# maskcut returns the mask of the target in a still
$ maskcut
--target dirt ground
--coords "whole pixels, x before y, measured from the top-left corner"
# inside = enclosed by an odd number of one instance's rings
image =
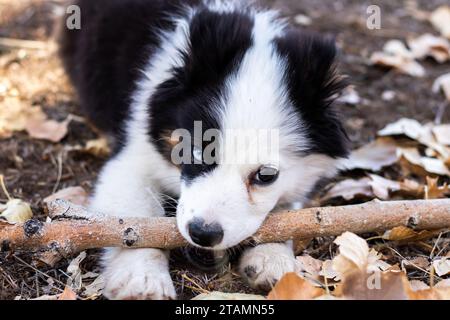
[[[438,112],[445,104],[444,96],[431,92],[433,81],[439,76],[450,71],[450,64],[438,64],[429,60],[422,62],[428,73],[424,78],[416,78],[368,65],[368,58],[372,52],[380,50],[388,39],[403,39],[433,31],[429,23],[412,18],[405,9],[408,1],[310,0],[265,0],[266,4],[278,8],[287,16],[292,18],[301,13],[312,18],[312,24],[306,28],[335,36],[341,50],[340,72],[347,75],[362,99],[358,105],[339,104],[338,107],[355,148],[373,139],[377,131],[385,125],[402,117],[413,118],[423,123],[434,120]],[[5,176],[6,185],[12,196],[29,201],[36,216],[44,219],[42,199],[61,189],[71,186],[80,186],[91,191],[97,175],[105,159],[77,151],[70,151],[68,147],[81,144],[99,136],[90,126],[79,119],[71,122],[67,137],[59,143],[54,143],[33,139],[23,132],[16,133],[10,138],[0,140],[0,173]],[[54,50],[7,49],[0,46],[0,87],[4,80],[29,105],[41,106],[51,119],[62,120],[70,114],[78,115],[77,101]],[[19,295],[23,298],[35,298],[45,294],[60,293],[66,280],[67,259],[54,268],[40,267],[38,272],[29,255],[17,253],[8,256],[0,252],[0,299],[13,299]],[[62,1],[50,0],[0,0],[0,37],[43,41],[47,44],[54,36],[54,19],[63,14]],[[239,276],[228,268],[224,272],[205,274],[200,271],[193,272],[188,266],[178,262],[173,263],[173,275],[181,298],[188,298],[205,291],[254,292],[239,281]],[[382,29],[369,31],[366,26],[366,8],[372,4],[378,4],[382,10]],[[310,248],[317,258],[329,254],[329,239],[316,239]],[[92,251],[82,265],[84,271],[98,271],[98,251]],[[444,0],[416,1],[421,9],[430,10],[448,2]],[[395,97],[387,102],[381,98],[385,91],[395,91]],[[450,106],[442,116],[442,122],[450,122]],[[417,248],[405,248],[402,254],[407,254]],[[0,203],[8,200],[0,192]],[[53,278],[53,286],[48,284],[48,278]]]

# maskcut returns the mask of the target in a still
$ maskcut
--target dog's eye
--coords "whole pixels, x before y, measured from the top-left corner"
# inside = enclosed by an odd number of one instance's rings
[[[267,185],[272,183],[275,182],[278,177],[279,173],[279,171],[277,167],[271,165],[267,165],[260,168],[256,174],[253,180],[255,184],[263,185]]]
[[[202,149],[196,146],[194,146],[193,145],[192,154],[194,158],[197,162],[202,162],[203,158],[203,153]]]

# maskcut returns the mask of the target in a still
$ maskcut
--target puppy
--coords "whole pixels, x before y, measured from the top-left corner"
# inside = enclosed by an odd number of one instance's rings
[[[78,0],[82,24],[80,30],[65,30],[61,42],[61,54],[68,73],[78,93],[82,109],[97,126],[115,137],[115,153],[101,171],[90,206],[92,210],[118,216],[158,217],[164,215],[163,200],[170,196],[178,198],[177,221],[180,232],[192,245],[213,250],[223,250],[237,245],[255,233],[269,213],[277,206],[304,202],[318,181],[334,175],[340,159],[346,157],[348,151],[346,134],[332,106],[333,99],[344,86],[335,71],[336,50],[333,41],[292,28],[274,11],[255,8],[244,1],[168,0]],[[176,297],[168,266],[168,252],[158,249],[127,249],[111,248],[104,251],[103,262],[106,281],[105,296],[111,299],[167,299]],[[294,271],[295,259],[292,249],[287,243],[257,245],[244,252],[238,269],[252,286],[266,288],[287,272]]]

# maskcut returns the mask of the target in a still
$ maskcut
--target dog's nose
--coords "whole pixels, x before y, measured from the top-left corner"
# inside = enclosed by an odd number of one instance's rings
[[[204,220],[199,218],[195,218],[188,224],[188,228],[189,234],[191,238],[194,243],[203,247],[212,247],[217,244],[218,244],[222,241],[224,233],[222,228],[219,224],[215,223],[209,224],[205,224]]]

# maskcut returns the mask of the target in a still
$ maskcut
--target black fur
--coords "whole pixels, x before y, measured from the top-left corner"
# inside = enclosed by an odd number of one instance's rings
[[[210,128],[219,129],[219,124],[212,111],[220,96],[223,96],[224,81],[236,70],[244,55],[252,43],[252,35],[253,21],[248,15],[239,13],[220,14],[204,8],[196,13],[190,24],[190,44],[189,52],[183,55],[184,67],[174,70],[173,77],[159,86],[150,102],[151,106],[150,133],[160,150],[170,162],[170,151],[163,137],[176,128],[183,128],[193,132],[195,121],[201,121],[203,133]],[[215,168],[217,164],[201,165],[186,163],[181,166],[183,178],[188,181]],[[209,143],[207,141],[203,147]]]
[[[100,129],[114,134],[120,139],[124,121],[129,113],[130,99],[141,71],[159,45],[160,40],[156,33],[151,31],[160,30],[170,30],[174,26],[167,17],[182,13],[180,3],[195,3],[199,1],[167,0],[79,0],[75,3],[81,8],[81,30],[70,30],[64,27],[60,43],[60,52],[66,69],[78,93],[82,110]]]
[[[308,153],[319,153],[328,155],[332,157],[346,157],[348,153],[348,137],[335,110],[331,106],[334,97],[346,86],[345,82],[336,75],[335,67],[336,49],[334,41],[312,33],[291,29],[282,37],[275,40],[277,51],[288,61],[288,70],[285,77],[288,85],[289,95],[306,126],[309,138],[313,144]]]

